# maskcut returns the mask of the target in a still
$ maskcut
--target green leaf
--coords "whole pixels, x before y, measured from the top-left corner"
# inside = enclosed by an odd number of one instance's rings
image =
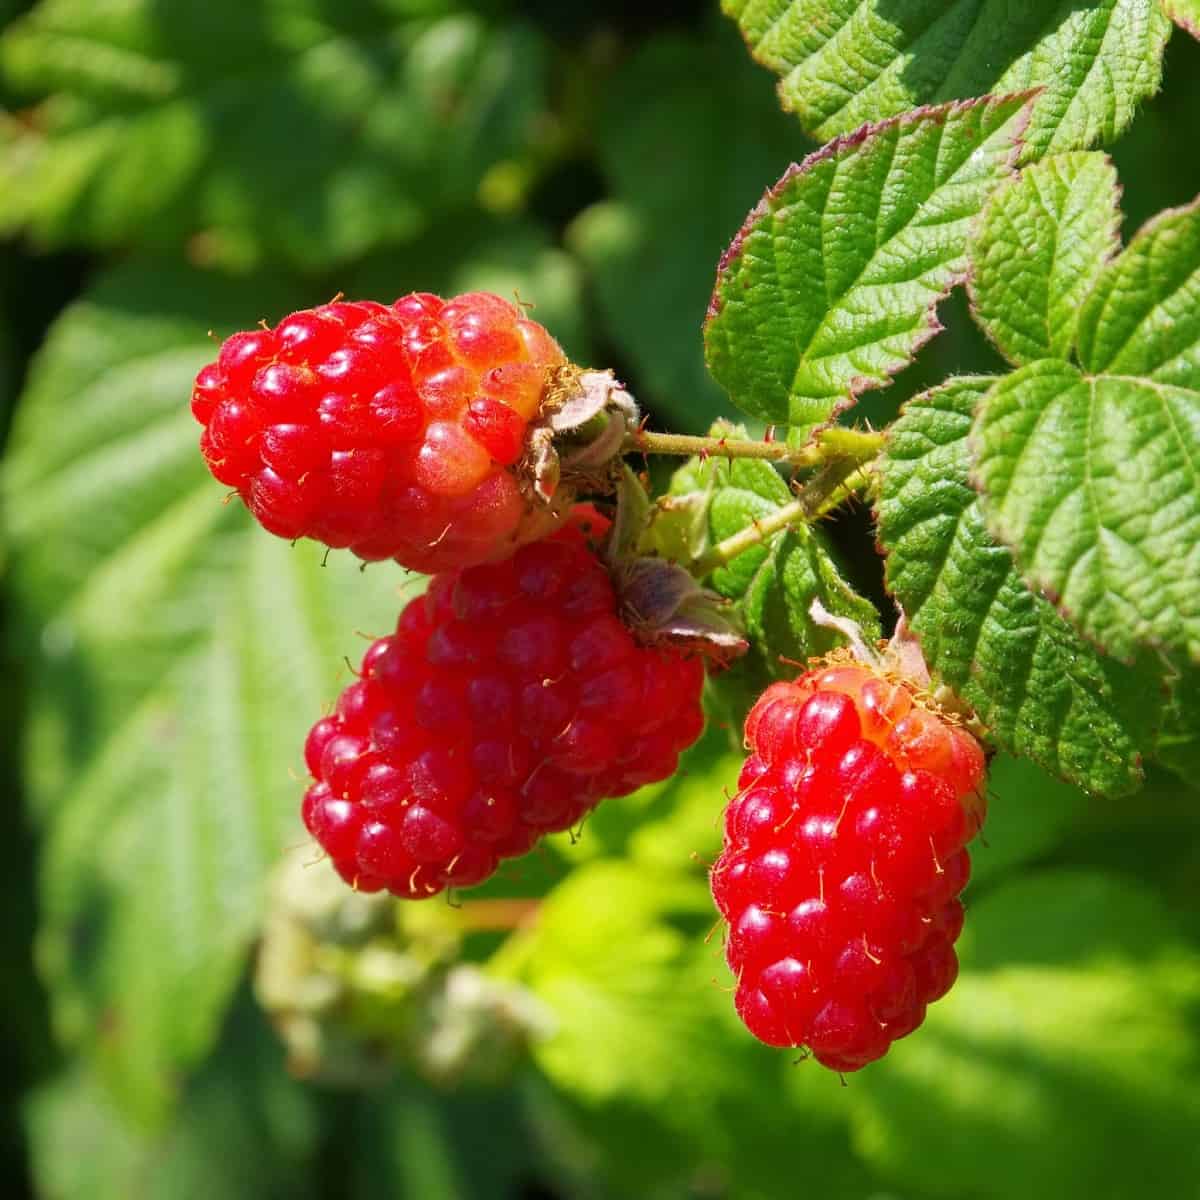
[[[1008,550],[994,542],[985,528],[978,497],[970,483],[967,440],[973,413],[993,382],[988,378],[963,378],[912,400],[891,430],[878,512],[880,541],[887,553],[887,581],[918,635],[930,667],[976,709],[995,743],[1094,793],[1120,795],[1135,791],[1141,780],[1140,749],[1150,738],[1162,703],[1156,671],[1132,669],[1097,654],[1045,600],[1029,591],[1016,571]]]
[[[1090,374],[1146,376],[1161,384],[1193,388],[1200,366],[1200,197],[1188,205],[1161,213],[1139,230],[1125,251],[1106,267],[1089,296],[1079,319],[1078,354],[1080,365]]]
[[[791,1059],[755,1042],[738,1022],[725,984],[719,938],[703,936],[714,924],[714,909],[702,875],[684,875],[631,862],[599,861],[576,871],[543,902],[535,925],[506,948],[500,968],[518,973],[555,1014],[558,1032],[534,1048],[539,1067],[573,1107],[584,1128],[606,1148],[595,1169],[613,1179],[619,1195],[657,1195],[656,1189],[715,1178],[736,1181],[732,1195],[754,1197],[777,1195],[779,1158],[810,1163],[832,1195],[867,1195],[876,1189],[846,1150],[844,1109],[835,1080],[823,1072],[794,1070]],[[724,801],[719,793],[713,796],[715,814]],[[777,1119],[782,1107],[790,1114],[786,1123]]]
[[[754,57],[779,75],[782,104],[796,112],[805,128],[823,140],[924,104],[1037,87],[1042,89],[1025,146],[1025,160],[1114,140],[1130,123],[1138,105],[1159,89],[1162,53],[1171,28],[1155,0],[1061,0],[1013,5],[1006,0],[723,0],[722,9],[736,19]]]
[[[1179,26],[1194,37],[1200,39],[1200,0],[1162,0],[1162,6],[1167,15]]]
[[[278,1045],[272,1032],[246,1003],[240,1009],[219,1050],[187,1088],[177,1112],[161,1131],[149,1133],[124,1118],[93,1072],[80,1062],[33,1093],[24,1113],[38,1195],[60,1200],[183,1200],[188,1197],[220,1197],[224,1200],[258,1200],[267,1195],[305,1198],[317,1194],[313,1172],[317,1131],[312,1099],[286,1075]]]
[[[61,1037],[97,1051],[102,1070],[132,1111],[149,1120],[165,1115],[183,1072],[208,1052],[258,924],[264,877],[284,847],[303,839],[298,819],[303,735],[347,677],[342,655],[359,653],[353,630],[383,632],[395,619],[399,573],[387,568],[363,574],[348,555],[334,554],[325,568],[317,545],[290,546],[261,532],[239,505],[228,504],[203,467],[187,403],[192,375],[215,352],[205,333],[217,314],[245,325],[292,308],[278,287],[224,281],[162,264],[134,264],[113,272],[64,314],[49,335],[22,399],[4,483],[13,541],[12,578],[33,666],[34,695],[28,761],[32,803],[44,830],[39,959]]]
[[[864,390],[885,385],[939,329],[935,305],[966,275],[966,233],[992,188],[1008,171],[1030,108],[1027,96],[978,100],[915,112],[835,141],[789,170],[751,213],[721,261],[705,332],[708,366],[739,408],[763,419],[804,429],[830,420]]]
[[[867,641],[880,637],[879,616],[871,603],[853,591],[840,573],[824,535],[811,525],[798,525],[780,532],[736,557],[713,573],[708,583],[721,595],[737,602],[754,655],[768,677],[795,671],[784,662],[801,663],[845,643],[840,633],[814,623],[810,609],[815,598],[831,613],[858,622]],[[715,457],[704,461],[692,460],[677,472],[670,487],[674,495],[709,494],[709,529],[712,542],[718,542],[772,514],[791,501],[793,493],[775,468],[765,461],[747,459],[723,460]]]
[[[231,0],[161,4],[154,0],[98,5],[89,0],[48,0],[11,26],[0,41],[0,70],[10,86],[37,98],[50,92],[32,120],[13,126],[0,170],[0,227],[27,229],[46,244],[175,246],[189,238],[196,259],[243,265],[278,256],[306,266],[326,266],[423,231],[433,213],[471,201],[487,167],[525,148],[542,97],[542,47],[535,33],[519,25],[495,29],[447,0],[355,0],[334,6],[314,0],[262,7]]]
[[[1194,1008],[1200,977],[1200,957],[1180,936],[1161,902],[1143,888],[1094,873],[1059,871],[1028,876],[971,905],[960,949],[964,968],[950,996],[933,1006],[920,1033],[893,1046],[886,1059],[857,1078],[856,1146],[875,1167],[908,1194],[1051,1200],[1074,1194],[1115,1200],[1139,1194],[1174,1194],[1200,1171],[1200,1099],[1193,1084],[1200,1066]]]
[[[749,62],[735,34],[723,24],[700,40],[665,34],[647,41],[605,81],[597,131],[600,162],[610,186],[610,197],[586,210],[568,229],[569,245],[587,265],[605,327],[636,372],[628,381],[638,399],[677,431],[702,432],[725,407],[723,397],[704,367],[702,347],[695,333],[702,323],[712,284],[712,260],[769,178],[808,148],[791,121],[777,109],[768,79]]]
[[[1085,376],[1069,364],[1048,360],[1027,366],[993,385],[981,406],[976,428],[976,473],[988,528],[1013,548],[1022,573],[1050,596],[1085,634],[1114,656],[1131,662],[1141,645],[1156,645],[1200,660],[1200,431],[1200,367],[1196,374],[1196,390],[1137,376]]]
[[[971,249],[973,271],[969,282],[974,314],[998,348],[1016,365],[1047,357],[1067,358],[1073,346],[1081,304],[1107,261],[1119,251],[1119,191],[1116,173],[1108,157],[1095,152],[1053,156],[1028,168],[996,189],[974,234]]]

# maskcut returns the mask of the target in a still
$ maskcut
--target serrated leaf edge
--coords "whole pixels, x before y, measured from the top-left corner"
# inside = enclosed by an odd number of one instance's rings
[[[704,330],[723,310],[722,286],[730,266],[741,257],[743,245],[756,224],[769,214],[772,201],[778,198],[793,180],[807,173],[821,163],[864,144],[868,139],[892,128],[914,125],[931,118],[941,123],[960,112],[1017,99],[1026,101],[1015,115],[1016,123],[1011,135],[1011,147],[1001,169],[1013,173],[1023,151],[1024,135],[1032,118],[1034,101],[1045,89],[1037,87],[1009,93],[995,94],[919,107],[878,122],[868,122],[848,134],[839,135],[797,163],[793,162],[753,207],[718,261],[716,280],[704,318]],[[828,428],[839,415],[855,405],[864,392],[889,386],[893,377],[913,361],[925,346],[944,329],[937,315],[937,307],[968,277],[969,265],[954,276],[943,290],[931,296],[926,308],[924,330],[916,336],[906,363],[886,371],[885,379],[857,375],[849,381],[844,395],[833,403],[829,417],[819,428]]]
[[[977,735],[994,747],[1019,758],[1027,758],[1056,778],[1086,791],[1079,780],[1070,776],[1059,767],[1050,765],[1016,749],[1013,745],[994,737],[990,728],[983,726],[971,705],[962,694],[948,684],[935,664],[930,670],[933,681],[943,687],[949,688],[973,715],[972,720],[978,727]],[[899,416],[903,416],[911,405],[963,382],[989,383],[988,392],[1006,377],[1002,375],[954,375],[912,397],[902,405]],[[890,551],[881,538],[879,500],[873,506],[876,551],[884,562],[884,580],[887,593],[899,605],[889,577]],[[1036,598],[1044,599],[1078,637],[1088,645],[1094,645],[1045,593],[1032,586],[1016,565],[1014,558],[1014,567],[1023,586]],[[1137,751],[1130,763],[1129,775],[1131,786],[1127,794],[1135,794],[1144,784],[1146,755],[1144,749]],[[1151,741],[1157,738],[1166,720],[1165,706],[1156,721]],[[973,416],[971,428],[967,435],[968,449],[970,453],[975,420]],[[909,626],[909,631],[923,649],[921,634]],[[986,400],[986,392],[976,411],[976,417]],[[887,431],[888,445],[892,438],[892,428]],[[1006,543],[997,539],[997,543],[1011,550]],[[974,486],[973,471],[969,482]],[[1102,653],[1101,647],[1096,647],[1098,653]]]
[[[1116,168],[1111,155],[1103,151],[1062,151],[1023,165],[995,188],[973,221],[968,238],[968,265],[964,281],[971,318],[1000,356],[1014,368],[1026,365],[1013,358],[1000,344],[980,315],[980,308],[976,292],[974,255],[971,251],[987,221],[992,209],[1002,198],[1003,193],[1019,184],[1022,178],[1035,167],[1054,159],[1084,154],[1100,155],[1108,166]],[[1101,265],[1101,271],[1115,260],[1125,249],[1120,240],[1120,230],[1124,220],[1121,204],[1125,188],[1118,177],[1116,187],[1114,216],[1111,228],[1110,248]],[[1084,303],[1098,280],[1098,276],[1083,298]]]
[[[1016,568],[1029,590],[1046,599],[1079,636],[1105,656],[1130,666],[1136,661],[1137,655],[1122,657],[1113,654],[1104,643],[1084,629],[1075,613],[1063,603],[1058,591],[1045,580],[1021,567],[1010,531],[1000,526],[990,515],[987,490],[978,472],[979,428],[982,413],[987,403],[986,394],[977,410],[967,439],[970,458],[969,481],[984,502],[984,518],[989,532],[1012,553]],[[1175,217],[1200,214],[1200,194],[1191,201],[1162,210],[1146,220],[1135,232],[1128,242],[1104,263],[1105,270],[1134,248],[1138,241]],[[1058,363],[1077,373],[1081,381],[1091,384],[1110,373],[1102,370],[1091,373],[1082,366],[1078,335],[1074,346],[1076,362],[1045,357],[1022,365],[1017,369],[1029,369],[1041,363]],[[1138,636],[1138,644],[1164,658],[1164,668],[1172,660],[1159,639],[1152,636]],[[1080,314],[1085,310],[1101,281],[1103,272],[1096,279],[1080,304]],[[988,395],[1009,376],[995,376]],[[1156,386],[1154,378],[1137,376],[1133,378],[1150,386]],[[1097,317],[1097,326],[1103,318]]]
[[[1178,6],[1170,0],[1162,0],[1162,9],[1174,24],[1196,39],[1200,41],[1200,23],[1178,11]]]

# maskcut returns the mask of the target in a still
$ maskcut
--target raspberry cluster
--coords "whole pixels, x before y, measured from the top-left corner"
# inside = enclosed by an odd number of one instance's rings
[[[391,304],[338,302],[295,313],[274,327],[234,334],[223,343],[217,361],[201,369],[194,386],[191,411],[203,426],[201,449],[213,476],[236,491],[266,530],[286,538],[310,537],[335,548],[347,547],[364,560],[394,559],[410,569],[431,572],[492,560],[554,529],[566,504],[549,507],[526,497],[514,469],[525,452],[528,425],[538,416],[550,372],[567,361],[553,337],[509,303],[488,293],[468,293],[446,302],[431,294],[414,293]]]
[[[375,641],[363,658],[360,678],[342,693],[334,715],[316,723],[308,737],[304,755],[315,782],[304,795],[303,821],[345,879],[365,893],[386,888],[401,898],[428,897],[449,886],[470,887],[489,877],[501,859],[526,853],[541,835],[573,827],[603,797],[621,795],[674,774],[680,754],[702,731],[702,660],[640,645],[620,620],[611,576],[575,523],[501,561],[437,575],[426,593],[403,608],[395,634]]]
[[[983,822],[985,759],[974,737],[925,705],[908,686],[866,666],[834,664],[766,689],[747,717],[745,732],[750,753],[725,816],[724,848],[710,874],[714,900],[729,924],[725,956],[737,979],[736,1008],[753,1035],[775,1046],[803,1046],[829,1068],[847,1073],[881,1057],[893,1042],[920,1026],[928,1004],[946,994],[957,976],[956,940],[964,922],[959,896],[970,875],[967,843]]]

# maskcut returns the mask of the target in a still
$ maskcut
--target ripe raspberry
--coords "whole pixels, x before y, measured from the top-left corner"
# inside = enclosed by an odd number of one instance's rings
[[[746,718],[747,757],[736,796],[726,810],[724,847],[710,875],[714,900],[730,926],[725,946],[727,962],[737,978],[736,1008],[751,1033],[771,1046],[807,1046],[819,1062],[838,1071],[853,1071],[885,1054],[891,1042],[918,1028],[928,1004],[946,994],[958,974],[954,944],[964,921],[959,895],[970,875],[967,844],[984,821],[984,756],[974,737],[925,705],[908,686],[864,665],[833,665],[813,669],[794,682],[771,685]]]
[[[369,560],[393,558],[411,569],[429,572],[489,561],[554,529],[569,501],[563,496],[552,507],[526,498],[514,469],[525,451],[527,427],[538,414],[549,372],[567,360],[544,328],[495,295],[470,292],[448,301],[417,292],[390,304],[337,302],[292,314],[274,328],[236,333],[223,343],[217,361],[199,371],[192,396],[192,412],[204,428],[200,447],[213,476],[236,491],[266,530],[286,538],[309,537]]]
[[[399,897],[424,898],[449,886],[470,887],[491,876],[500,859],[526,853],[543,833],[569,829],[603,797],[621,795],[674,773],[679,753],[702,732],[703,663],[672,650],[641,647],[619,619],[612,580],[574,523],[544,540],[523,547],[508,560],[438,575],[424,595],[405,606],[394,635],[377,640],[364,655],[360,678],[342,693],[334,715],[316,723],[308,737],[304,755],[315,782],[304,796],[303,821],[345,879],[367,893],[387,888]]]

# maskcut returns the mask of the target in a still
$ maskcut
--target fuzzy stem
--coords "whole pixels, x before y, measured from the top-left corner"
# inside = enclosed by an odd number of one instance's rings
[[[694,436],[638,430],[627,435],[623,451],[666,455],[758,459],[781,463],[799,469],[814,467],[833,460],[847,458],[863,461],[872,457],[882,449],[883,434],[867,430],[834,427],[820,432],[815,443],[799,448],[790,447],[786,442],[761,441],[721,436]]]
[[[839,459],[830,463],[814,476],[795,499],[761,520],[754,521],[743,529],[718,543],[691,565],[691,573],[700,580],[747,550],[761,543],[778,532],[796,524],[808,523],[824,512],[828,504],[850,479],[860,471],[855,460]]]
[[[871,486],[874,481],[871,465],[864,464],[856,468],[822,500],[811,519],[815,520],[823,517],[853,495]]]

